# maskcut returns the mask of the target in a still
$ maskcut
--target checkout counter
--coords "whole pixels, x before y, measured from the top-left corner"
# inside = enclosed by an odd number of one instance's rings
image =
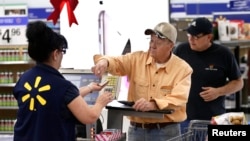
[[[158,110],[147,112],[135,111],[132,107],[128,106],[125,105],[118,102],[119,101],[114,100],[113,102],[109,103],[106,107],[107,111],[108,109],[107,116],[107,128],[110,129],[120,129],[122,132],[123,122],[123,116],[136,116],[140,117],[155,118],[164,118],[164,114],[170,114],[174,112],[174,110],[172,109],[162,110]]]

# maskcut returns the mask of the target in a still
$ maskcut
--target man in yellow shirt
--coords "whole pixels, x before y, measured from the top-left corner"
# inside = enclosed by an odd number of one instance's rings
[[[159,119],[136,117],[133,116],[129,117],[130,123],[128,134],[128,141],[142,141],[150,140],[165,141],[173,137],[180,135],[180,127],[179,122],[186,120],[186,105],[191,84],[191,75],[193,71],[191,67],[184,61],[172,53],[176,41],[177,33],[176,29],[173,25],[163,22],[156,25],[154,29],[146,29],[144,34],[150,35],[149,50],[146,52],[142,51],[138,51],[119,56],[109,56],[95,55],[94,58],[95,66],[92,67],[92,70],[96,75],[101,77],[107,70],[111,75],[127,76],[129,80],[128,100],[136,102],[132,107],[137,111],[163,110],[171,107],[175,112],[171,114],[166,114],[164,119]]]

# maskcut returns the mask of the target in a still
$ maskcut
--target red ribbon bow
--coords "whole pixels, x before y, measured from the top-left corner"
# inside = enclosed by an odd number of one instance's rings
[[[48,20],[53,20],[54,25],[55,25],[60,15],[60,13],[65,3],[66,3],[68,15],[69,23],[70,27],[72,24],[73,23],[78,24],[74,14],[73,12],[75,9],[78,3],[78,0],[50,0],[50,1],[53,6],[55,10],[53,12],[47,19]]]

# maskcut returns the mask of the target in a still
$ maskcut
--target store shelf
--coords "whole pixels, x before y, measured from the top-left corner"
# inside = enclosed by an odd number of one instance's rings
[[[30,61],[0,61],[0,65],[25,65],[34,64],[34,62]]]
[[[27,56],[27,45],[17,45],[5,46],[1,45],[0,48],[1,53],[0,60],[0,114],[0,134],[13,134],[14,126],[14,121],[16,120],[17,114],[18,109],[17,102],[14,97],[13,93],[13,89],[20,76],[27,70],[34,66],[35,62],[31,61]],[[12,53],[15,52],[15,56],[10,56],[11,52]]]
[[[1,139],[2,138],[11,138],[11,140],[13,136],[11,135],[15,132],[11,131],[0,131],[0,136],[0,141],[4,141],[2,140]],[[8,136],[2,136],[4,135],[10,135]],[[1,134],[2,134],[2,135],[1,136]],[[13,141],[13,140],[12,139],[12,141]]]
[[[8,87],[13,88],[15,85],[15,83],[9,83],[7,84],[0,84],[0,87]]]
[[[0,106],[0,109],[5,110],[18,110],[18,107],[16,106]]]
[[[228,47],[234,47],[232,48],[239,46],[241,48],[249,48],[250,46],[250,40],[237,40],[225,41],[221,41],[217,40],[213,42],[224,45]]]

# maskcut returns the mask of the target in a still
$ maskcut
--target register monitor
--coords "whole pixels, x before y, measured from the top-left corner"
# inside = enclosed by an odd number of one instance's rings
[[[94,75],[90,70],[76,69],[61,69],[59,70],[61,73],[65,78],[66,79],[72,82],[75,86],[79,88],[83,86],[87,86],[89,83],[94,82],[100,83],[101,81],[101,79]],[[84,98],[88,105],[93,105],[95,103],[97,96],[98,98],[99,92],[97,91],[93,91],[92,93],[84,97]]]
[[[105,90],[111,91],[114,97],[117,98],[119,94],[120,88],[120,84],[121,82],[120,77],[117,76],[105,75],[101,78],[95,76],[91,70],[83,69],[60,69],[61,74],[68,80],[70,81],[79,88],[80,87],[88,85],[89,83],[94,82],[99,83],[104,81],[105,80],[109,80],[109,82],[101,91],[101,92]],[[89,94],[86,96],[84,98],[88,105],[93,105],[95,102],[99,94],[99,92],[98,91],[94,91],[90,94]]]

